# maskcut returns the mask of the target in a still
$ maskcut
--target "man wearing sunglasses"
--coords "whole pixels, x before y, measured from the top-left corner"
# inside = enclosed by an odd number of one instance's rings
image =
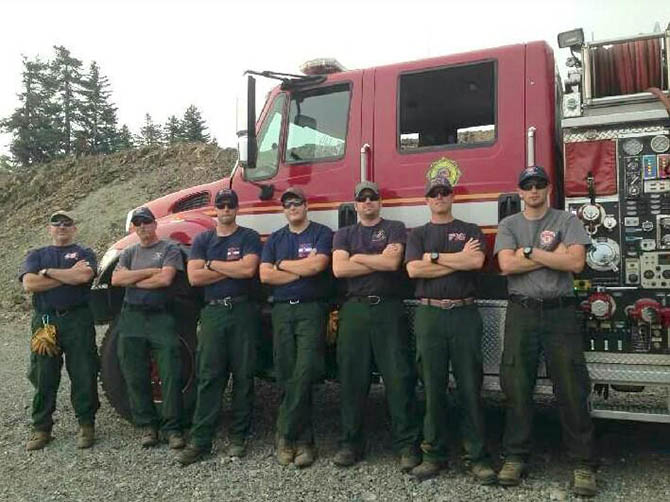
[[[401,469],[406,473],[421,462],[418,447],[418,426],[416,418],[414,392],[415,380],[404,313],[400,272],[406,236],[405,226],[402,222],[382,219],[380,213],[382,203],[378,186],[374,182],[364,181],[355,186],[355,207],[359,217],[359,223],[340,229],[335,235],[333,245],[333,272],[336,277],[345,279],[346,299],[339,312],[339,324],[337,344],[337,359],[341,389],[341,436],[340,447],[333,462],[340,467],[351,466],[362,457],[364,450],[364,438],[363,427],[366,398],[370,387],[373,362],[377,365],[383,377],[391,418],[393,446],[400,455]]]
[[[419,300],[415,315],[415,329],[418,367],[424,383],[426,406],[423,424],[423,462],[410,472],[418,480],[434,477],[447,467],[447,413],[446,390],[450,360],[457,386],[459,399],[463,409],[462,418],[463,441],[467,463],[473,476],[482,484],[494,484],[497,478],[491,467],[485,443],[484,418],[481,393],[483,375],[481,342],[483,330],[482,320],[475,302],[477,271],[481,269],[485,260],[485,242],[483,234],[477,225],[455,219],[452,213],[454,195],[452,186],[447,176],[441,173],[428,182],[425,194],[431,217],[430,222],[413,230],[409,237],[405,259],[409,276],[416,279],[415,295]]]
[[[215,196],[217,223],[216,228],[200,234],[194,239],[187,267],[190,285],[204,287],[205,305],[200,314],[200,330],[198,335],[197,378],[198,384],[197,401],[189,443],[177,458],[181,464],[188,465],[200,459],[210,451],[221,412],[222,395],[231,373],[233,378],[232,399],[232,417],[229,435],[230,445],[227,454],[232,457],[243,457],[246,452],[246,439],[250,429],[253,404],[256,345],[260,332],[260,309],[253,297],[253,283],[256,279],[262,246],[257,231],[235,224],[239,203],[236,191],[222,188]]]
[[[573,475],[573,492],[583,496],[594,496],[596,491],[593,427],[588,407],[590,387],[576,315],[577,300],[573,292],[573,274],[582,271],[585,261],[585,247],[591,240],[577,217],[568,212],[550,208],[548,202],[551,186],[546,172],[540,165],[523,169],[519,178],[519,195],[525,203],[524,211],[508,217],[499,223],[495,249],[502,273],[508,276],[509,299],[506,317],[504,344],[501,368],[501,386],[507,400],[506,423],[503,441],[504,464],[497,478],[502,485],[517,485],[525,472],[531,449],[531,434],[533,417],[532,396],[536,380],[539,352],[543,351],[559,406],[563,437],[569,454],[578,463]]]
[[[312,384],[322,378],[324,371],[325,328],[327,315],[327,299],[330,293],[328,272],[332,243],[332,231],[326,226],[309,220],[307,202],[304,192],[300,188],[290,187],[281,196],[281,201],[288,224],[270,235],[263,250],[260,268],[260,281],[272,285],[272,312],[274,365],[278,382],[282,389],[282,397],[277,420],[277,460],[282,466],[293,462],[296,467],[303,468],[312,464],[316,457],[312,424]]]
[[[90,284],[95,274],[96,258],[92,250],[74,243],[76,228],[73,216],[66,211],[57,211],[51,215],[48,228],[52,245],[30,251],[20,269],[19,279],[27,292],[33,293],[32,301],[34,309],[31,325],[32,334],[46,325],[55,326],[57,345],[49,352],[38,353],[31,350],[28,377],[35,389],[32,405],[32,434],[26,446],[27,451],[42,449],[51,441],[52,415],[56,407],[56,401],[64,355],[66,360],[66,367],[71,383],[71,401],[80,427],[77,442],[77,448],[90,448],[94,442],[94,427],[95,415],[99,405],[97,390],[97,374],[99,366],[93,319],[89,306]]]
[[[159,238],[157,234],[157,222],[149,207],[140,207],[131,214],[131,222],[140,242],[123,250],[112,276],[112,285],[127,288],[119,321],[118,353],[120,366],[126,383],[133,422],[142,429],[141,444],[144,448],[158,445],[158,429],[162,428],[171,449],[179,449],[185,446],[182,433],[181,356],[175,321],[170,309],[172,296],[170,287],[178,270],[183,270],[183,262],[180,250],[174,243]],[[160,418],[154,406],[150,383],[149,364],[150,356],[156,361],[161,382],[162,403]]]

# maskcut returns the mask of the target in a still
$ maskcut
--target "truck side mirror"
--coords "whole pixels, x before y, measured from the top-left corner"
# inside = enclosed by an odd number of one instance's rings
[[[238,113],[242,111],[243,119],[247,119],[238,128],[238,158],[241,165],[246,169],[252,169],[256,168],[257,152],[256,123],[255,96],[256,96],[255,83],[255,78],[248,74],[247,78],[246,101],[246,110],[239,110]]]

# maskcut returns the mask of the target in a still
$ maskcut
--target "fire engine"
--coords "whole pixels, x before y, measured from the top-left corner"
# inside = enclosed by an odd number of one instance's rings
[[[278,198],[288,186],[300,186],[309,197],[309,218],[336,229],[356,222],[352,188],[361,180],[374,180],[380,187],[383,200],[382,217],[404,221],[409,230],[429,220],[423,191],[427,178],[444,171],[455,186],[454,216],[480,225],[487,239],[488,260],[481,277],[478,303],[485,321],[484,352],[485,388],[497,389],[506,305],[506,285],[491,254],[499,220],[522,209],[516,186],[518,172],[525,166],[542,165],[552,178],[551,205],[576,214],[592,238],[584,271],[575,278],[575,293],[580,300],[585,356],[596,389],[633,392],[650,385],[670,389],[670,26],[664,31],[613,40],[585,42],[582,29],[559,34],[558,46],[570,51],[565,79],[556,72],[553,51],[546,42],[533,42],[346,72],[334,59],[312,60],[301,68],[302,74],[248,71],[245,75],[246,95],[238,117],[239,160],[228,178],[176,192],[147,203],[159,220],[158,235],[178,242],[186,254],[195,235],[215,226],[214,194],[223,187],[234,187],[240,198],[237,222],[266,235],[286,224]],[[138,240],[131,232],[105,252],[93,290],[98,321],[112,321],[102,346],[102,383],[114,407],[128,417],[125,392],[116,357],[116,319],[124,294],[109,283],[121,250]],[[177,286],[175,312],[178,318],[184,353],[185,394],[191,394],[199,293],[182,276]],[[670,398],[662,409],[617,408],[598,398],[591,411],[597,417],[670,422]],[[258,78],[276,79],[278,85],[270,91],[257,120],[255,83]],[[542,364],[536,391],[551,393],[551,383]],[[410,318],[413,302],[407,301]]]

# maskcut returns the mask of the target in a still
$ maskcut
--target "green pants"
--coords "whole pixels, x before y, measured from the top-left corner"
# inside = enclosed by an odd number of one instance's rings
[[[173,316],[166,312],[146,312],[124,307],[121,313],[119,328],[118,354],[120,366],[126,383],[131,413],[136,425],[160,427],[165,431],[180,431],[182,426],[181,360],[180,345]],[[162,403],[161,407],[162,421],[155,408],[151,382],[151,358],[156,362],[161,385]]]
[[[349,300],[340,308],[337,344],[337,358],[339,378],[341,386],[341,416],[342,428],[341,443],[359,450],[364,447],[363,428],[365,405],[371,382],[371,373],[374,361],[382,375],[391,418],[391,427],[393,446],[396,451],[408,446],[417,446],[419,433],[416,413],[414,389],[416,377],[411,359],[403,302],[399,300],[390,300],[374,305]]]
[[[327,313],[327,307],[323,302],[313,301],[299,304],[279,303],[274,305],[272,311],[274,364],[278,382],[282,391],[282,399],[279,409],[277,421],[277,431],[280,436],[288,440],[303,443],[313,443],[312,412],[312,385],[323,377],[324,371],[325,330]]]
[[[481,344],[483,325],[479,311],[475,305],[462,306],[447,310],[431,306],[419,305],[415,315],[415,333],[417,341],[417,361],[424,384],[426,405],[423,427],[423,441],[421,446],[425,459],[433,461],[443,461],[447,459],[447,401],[446,388],[449,377],[449,362],[451,364],[457,387],[458,399],[462,416],[461,425],[466,456],[472,462],[486,458],[484,418],[481,391],[483,376],[483,368]]]
[[[260,311],[256,302],[244,301],[230,306],[220,305],[208,305],[201,311],[196,363],[197,367],[197,402],[191,432],[191,442],[201,448],[210,449],[220,415],[222,404],[222,394],[227,384],[229,373],[233,377],[232,400],[232,419],[230,437],[232,442],[243,442],[250,429],[253,408],[256,347],[261,325]]]
[[[79,423],[85,425],[94,423],[99,404],[97,388],[97,378],[99,363],[95,340],[95,332],[92,314],[87,306],[74,309],[63,315],[48,314],[48,322],[56,326],[58,342],[63,353],[56,357],[31,353],[28,377],[35,390],[32,402],[32,422],[35,430],[50,431],[53,424],[52,415],[56,407],[57,393],[60,381],[64,355],[66,368],[71,382],[71,402]],[[43,314],[35,313],[32,318],[31,329],[33,333],[43,325],[42,319]]]
[[[510,301],[507,310],[501,372],[501,386],[506,398],[506,422],[503,443],[504,454],[509,458],[525,459],[531,453],[531,439],[533,416],[533,393],[536,381],[540,350],[544,351],[549,375],[554,385],[554,391],[558,403],[564,443],[570,456],[587,465],[594,464],[593,426],[588,407],[588,398],[590,391],[590,383],[583,352],[582,338],[579,332],[575,306],[546,309],[528,308]]]

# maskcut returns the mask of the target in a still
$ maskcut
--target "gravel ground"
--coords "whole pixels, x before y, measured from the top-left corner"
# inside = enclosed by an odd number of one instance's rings
[[[0,438],[0,500],[22,501],[157,500],[250,500],[447,501],[572,500],[568,486],[571,464],[562,456],[557,414],[547,401],[540,403],[535,433],[536,449],[528,478],[517,488],[483,487],[474,484],[461,463],[456,439],[451,445],[450,469],[435,479],[418,484],[398,470],[396,459],[390,452],[389,426],[381,386],[373,386],[367,413],[369,446],[366,459],[351,469],[337,469],[331,462],[337,447],[339,391],[335,383],[319,385],[315,394],[315,420],[319,459],[310,469],[283,468],[274,461],[272,439],[278,392],[273,384],[258,380],[254,431],[247,457],[240,459],[227,458],[222,453],[227,445],[225,417],[212,455],[202,462],[182,469],[175,462],[175,455],[165,446],[147,450],[140,448],[138,431],[117,416],[103,397],[97,420],[97,443],[92,449],[82,451],[75,448],[76,423],[69,400],[69,382],[64,372],[53,434],[55,439],[44,450],[29,453],[24,450],[29,428],[31,387],[25,376],[28,358],[27,319],[0,321],[0,378],[4,383],[0,392],[1,419]],[[602,466],[598,480],[601,491],[595,500],[670,500],[670,425],[597,421]],[[487,396],[488,437],[497,466],[503,418],[499,397]],[[634,399],[663,400],[663,394],[646,395]]]

